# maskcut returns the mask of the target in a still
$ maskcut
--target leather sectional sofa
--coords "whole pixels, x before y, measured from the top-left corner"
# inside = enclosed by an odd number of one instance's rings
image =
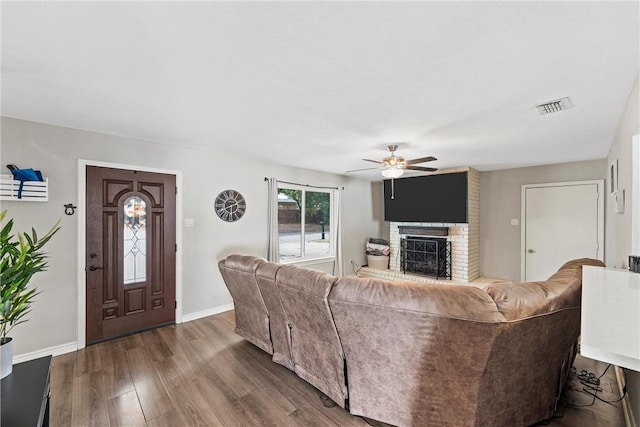
[[[340,278],[309,269],[273,263],[249,255],[231,255],[218,263],[221,274],[234,300],[236,321],[236,333],[273,356],[273,361],[286,366],[352,414],[398,426],[527,426],[552,417],[575,354],[580,325],[581,275],[583,265],[605,265],[596,259],[579,259],[568,262],[545,282],[496,282],[480,287],[454,284],[434,285],[355,277]]]

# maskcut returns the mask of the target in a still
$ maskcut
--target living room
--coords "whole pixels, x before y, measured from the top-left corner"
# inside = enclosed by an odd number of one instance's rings
[[[233,309],[232,300],[216,264],[233,253],[268,256],[268,185],[264,177],[305,185],[342,188],[343,273],[351,273],[350,259],[360,266],[366,263],[364,248],[367,237],[387,237],[380,171],[345,174],[346,170],[367,168],[363,158],[382,159],[387,144],[407,141],[398,151],[407,158],[434,155],[438,169],[472,167],[480,171],[480,276],[517,281],[521,278],[521,229],[511,221],[521,218],[521,185],[608,179],[609,166],[617,161],[618,187],[627,190],[624,213],[616,213],[616,200],[605,194],[605,264],[626,269],[632,248],[633,222],[632,139],[640,134],[638,72],[638,6],[634,3],[589,4],[552,2],[538,8],[521,4],[478,4],[468,11],[426,3],[401,6],[356,4],[225,5],[168,3],[165,9],[135,4],[2,3],[2,163],[41,170],[49,180],[48,202],[2,201],[19,230],[45,231],[60,218],[62,228],[48,246],[51,267],[32,281],[40,291],[26,322],[12,331],[17,363],[47,354],[62,355],[85,347],[85,305],[84,166],[130,166],[138,170],[169,171],[177,175],[176,230],[176,323],[184,324]],[[220,221],[214,207],[215,196],[227,189],[239,190],[246,201],[246,211],[239,221]],[[555,115],[538,116],[535,105],[570,95],[574,106]],[[503,57],[517,53],[511,37],[534,52],[524,64]],[[638,401],[640,379],[637,372],[627,371],[628,395]],[[146,84],[155,78],[149,63],[166,82],[165,87]],[[215,32],[196,37],[208,27],[219,27],[219,37]],[[464,145],[471,132],[484,139]],[[78,207],[73,215],[64,215],[67,203]],[[364,21],[361,35],[349,27]],[[542,71],[558,66],[559,72],[543,76]],[[453,53],[438,57],[441,44]],[[140,25],[150,12],[150,28]],[[202,83],[210,80],[223,82],[212,87]],[[430,76],[431,67],[447,71]],[[194,34],[180,35],[191,24]],[[535,28],[550,32],[541,37]],[[428,21],[431,13],[440,21]]]

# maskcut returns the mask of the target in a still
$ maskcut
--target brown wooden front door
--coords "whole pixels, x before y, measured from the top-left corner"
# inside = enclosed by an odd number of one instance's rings
[[[88,166],[87,170],[86,219],[86,256],[87,316],[86,320],[87,344],[175,322],[175,237],[176,231],[175,202],[175,176],[156,173]]]

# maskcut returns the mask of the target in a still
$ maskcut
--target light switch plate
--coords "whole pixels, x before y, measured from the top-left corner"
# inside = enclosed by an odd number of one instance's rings
[[[192,218],[184,218],[184,227],[194,227],[195,223],[194,219]]]

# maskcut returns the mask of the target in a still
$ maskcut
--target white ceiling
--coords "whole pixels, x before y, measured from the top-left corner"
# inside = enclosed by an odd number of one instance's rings
[[[2,2],[2,115],[17,118],[198,149],[233,150],[283,164],[336,173],[371,166],[361,158],[381,159],[389,142],[403,142],[398,153],[407,158],[435,155],[439,160],[427,166],[446,167],[471,166],[481,170],[605,158],[639,70],[639,2],[234,2]],[[558,114],[539,116],[535,105],[569,95],[576,106]],[[366,179],[379,179],[377,171],[356,175]]]

